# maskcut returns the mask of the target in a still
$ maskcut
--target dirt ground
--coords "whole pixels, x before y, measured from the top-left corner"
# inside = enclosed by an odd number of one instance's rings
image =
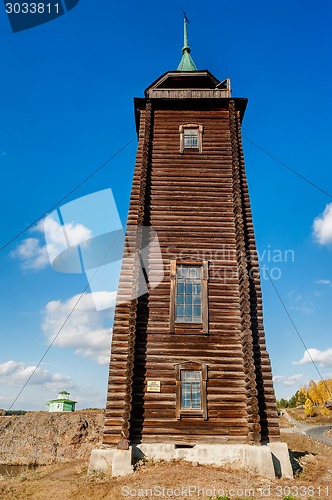
[[[177,461],[172,463],[158,462],[151,462],[138,466],[134,474],[123,478],[111,478],[101,475],[87,476],[87,462],[75,462],[41,467],[34,471],[28,470],[15,477],[0,476],[0,499],[7,500],[33,499],[54,500],[60,497],[66,500],[142,498],[207,498],[224,500],[223,496],[232,500],[237,498],[275,500],[286,498],[291,499],[332,499],[332,448],[303,435],[283,433],[283,440],[288,443],[295,472],[294,480],[283,479],[269,480],[244,470],[235,471],[230,468],[205,466]]]

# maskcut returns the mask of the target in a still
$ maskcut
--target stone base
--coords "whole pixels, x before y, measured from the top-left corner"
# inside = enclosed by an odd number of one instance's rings
[[[293,471],[290,460],[287,443],[277,442],[273,443],[269,443],[268,445],[271,451],[274,468],[277,476],[280,477],[290,478],[293,479]]]
[[[96,449],[92,450],[88,469],[88,474],[97,473],[103,473],[110,474],[114,477],[123,476],[133,473],[133,467],[132,463],[133,459],[133,451],[131,445],[128,450],[119,450],[115,448],[103,449]]]
[[[160,443],[144,444],[131,445],[129,450],[119,450],[115,448],[92,450],[88,473],[99,472],[110,473],[114,476],[124,476],[133,472],[132,464],[144,458],[158,460],[166,460],[181,459],[186,461],[212,465],[222,466],[226,464],[231,464],[236,467],[246,466],[250,470],[266,478],[273,479],[277,476],[280,477],[293,478],[293,474],[286,443],[271,443],[266,446],[253,446],[244,444],[228,445],[209,445],[199,444],[188,447],[179,447],[173,444]]]

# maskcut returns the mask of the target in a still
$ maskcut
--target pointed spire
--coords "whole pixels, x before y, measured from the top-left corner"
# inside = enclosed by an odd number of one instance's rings
[[[182,55],[183,53],[181,60],[177,69],[177,71],[193,71],[197,70],[197,68],[191,56],[190,55],[191,50],[188,43],[188,34],[187,23],[189,22],[185,13],[183,13],[184,15],[184,46],[182,49]]]

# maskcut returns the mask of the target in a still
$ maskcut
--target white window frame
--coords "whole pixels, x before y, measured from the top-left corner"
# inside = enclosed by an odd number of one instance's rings
[[[202,154],[202,143],[203,129],[203,125],[191,123],[182,125],[179,126],[180,138],[180,153],[182,153],[182,155],[185,151],[194,150],[198,150],[199,154]],[[197,130],[197,147],[185,147],[184,134],[185,136],[185,130],[189,130],[187,129],[196,130]]]

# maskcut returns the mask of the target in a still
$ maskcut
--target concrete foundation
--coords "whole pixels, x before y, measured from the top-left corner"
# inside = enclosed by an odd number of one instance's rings
[[[124,476],[133,473],[134,469],[132,464],[133,460],[132,446],[127,450],[123,450],[117,449],[114,451],[112,463],[112,477]]]
[[[133,451],[131,445],[128,450],[119,450],[115,448],[101,449],[96,449],[92,450],[88,469],[88,474],[97,473],[103,473],[110,474],[115,477],[127,475],[133,473]]]
[[[144,458],[158,460],[167,460],[180,459],[191,462],[221,466],[231,463],[235,468],[246,466],[250,470],[264,477],[271,479],[278,477],[293,478],[293,474],[286,443],[271,443],[266,446],[254,446],[242,444],[234,445],[209,445],[199,444],[186,447],[163,443],[147,444],[132,445],[128,450],[118,450],[114,448],[92,450],[88,473],[99,472],[109,473],[113,476],[124,476],[133,472],[133,464]]]
[[[293,478],[293,472],[289,456],[288,447],[286,443],[278,442],[273,443],[269,443],[268,445],[270,449],[272,454],[272,458],[276,475],[279,477]]]
[[[93,449],[91,453],[90,458],[88,470],[88,474],[97,473],[111,473],[112,471],[113,456],[116,450],[115,448],[110,448],[106,449]]]

